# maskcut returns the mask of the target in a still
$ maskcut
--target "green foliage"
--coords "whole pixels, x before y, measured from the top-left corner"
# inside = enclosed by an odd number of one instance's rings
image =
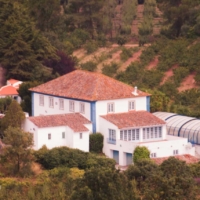
[[[123,47],[122,52],[120,55],[121,60],[124,61],[125,61],[132,56],[133,53],[131,49],[124,48]]]
[[[121,46],[125,44],[127,41],[126,37],[122,35],[118,35],[116,39],[117,40],[117,44],[121,45]]]
[[[52,169],[56,167],[66,167],[71,168],[76,167],[80,169],[85,169],[95,167],[105,166],[109,166],[110,168],[114,168],[115,164],[115,160],[106,158],[103,156],[98,156],[78,150],[79,149],[71,149],[67,147],[60,147],[54,148],[50,150],[47,150],[46,147],[42,147],[42,148],[35,152],[34,154],[38,163],[39,163],[46,169]]]
[[[9,106],[5,114],[5,115],[2,120],[1,123],[3,130],[7,129],[9,127],[13,127],[17,128],[16,127],[20,128],[24,119],[25,119],[25,115],[20,106],[17,102],[18,101],[13,100]]]
[[[89,146],[90,152],[98,153],[102,153],[103,143],[104,138],[102,134],[100,133],[96,133],[94,134],[90,134],[89,139]]]
[[[30,133],[22,131],[20,128],[9,127],[9,128],[5,130],[4,135],[3,141],[7,146],[4,147],[3,153],[1,156],[1,161],[0,161],[2,165],[4,173],[8,175],[15,175],[26,176],[32,174],[31,165],[32,162],[34,158],[32,154],[32,150],[31,149],[33,145],[33,135]]]
[[[89,62],[86,62],[82,64],[81,63],[81,68],[88,71],[95,71],[97,67],[97,66],[96,62],[91,61],[87,61]]]
[[[117,63],[113,62],[109,65],[104,65],[103,70],[102,68],[102,73],[108,76],[113,77],[114,75],[114,73],[115,75],[119,67],[119,65]]]
[[[94,52],[98,49],[98,43],[96,41],[90,40],[92,41],[88,41],[85,45],[85,48],[88,54],[90,54]]]
[[[141,146],[137,146],[134,151],[133,154],[133,162],[136,163],[140,160],[143,159],[149,159],[150,155],[150,152],[147,147],[143,146],[139,147]]]
[[[0,98],[0,113],[5,113],[7,110],[13,99],[10,97],[6,97],[4,98]]]

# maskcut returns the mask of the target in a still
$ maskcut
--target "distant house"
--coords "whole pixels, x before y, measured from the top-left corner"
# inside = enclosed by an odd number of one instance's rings
[[[4,86],[0,88],[0,98],[10,97],[14,99],[19,103],[21,102],[21,99],[17,91],[17,90],[22,82],[23,81],[19,81],[14,79],[10,79],[8,80],[7,81],[7,85]]]
[[[99,73],[89,72],[81,70],[77,70],[36,87],[30,89],[32,93],[32,109],[33,117],[26,118],[24,125],[24,129],[34,134],[35,149],[39,149],[44,143],[50,148],[58,146],[68,146],[74,148],[78,148],[85,151],[89,151],[89,133],[101,132],[104,136],[104,145],[103,152],[109,157],[115,159],[118,164],[124,166],[132,163],[132,155],[136,146],[147,146],[151,153],[151,157],[164,157],[182,154],[189,154],[194,155],[194,148],[189,146],[186,138],[180,138],[166,135],[166,123],[162,120],[150,113],[150,94],[138,90],[137,87],[133,87],[118,81]],[[80,130],[75,128],[80,125],[82,127]],[[61,135],[66,134],[63,139]],[[85,137],[85,140],[81,139]]]

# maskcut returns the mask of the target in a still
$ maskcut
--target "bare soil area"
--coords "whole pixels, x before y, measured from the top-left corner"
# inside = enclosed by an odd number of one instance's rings
[[[168,80],[168,79],[174,75],[173,70],[174,69],[178,68],[178,65],[174,65],[172,68],[165,72],[164,78],[163,79],[161,83],[159,84],[162,85]]]
[[[158,61],[158,56],[157,56],[153,59],[155,60],[152,60],[146,68],[148,70],[155,69],[157,67],[159,60]]]
[[[195,73],[191,73],[193,74],[188,75],[183,81],[181,84],[181,85],[178,89],[179,93],[180,92],[190,89],[199,87],[196,85],[196,83],[194,77],[195,77]]]
[[[131,57],[126,61],[119,67],[118,71],[125,71],[128,66],[133,62],[139,61],[139,58],[142,52],[141,48],[140,50],[132,55],[132,57]]]

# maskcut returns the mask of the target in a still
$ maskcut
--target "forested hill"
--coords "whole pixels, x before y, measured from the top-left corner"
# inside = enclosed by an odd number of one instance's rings
[[[6,78],[13,78],[25,81],[30,81],[29,85],[35,85],[52,79],[78,68],[102,73],[142,89],[147,90],[153,94],[151,99],[152,111],[161,110],[174,112],[199,117],[200,95],[199,87],[200,81],[200,62],[199,58],[200,46],[200,4],[199,0],[175,0],[171,1],[165,0],[89,0],[42,0],[38,1],[32,0],[0,0],[0,62],[4,69],[2,71],[0,81],[6,80]],[[30,110],[24,103],[24,110]]]

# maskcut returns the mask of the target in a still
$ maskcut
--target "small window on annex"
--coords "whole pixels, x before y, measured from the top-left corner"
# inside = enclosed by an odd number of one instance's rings
[[[62,132],[62,137],[64,140],[65,136],[65,132]]]
[[[81,102],[80,103],[80,113],[85,113],[85,103]]]
[[[51,133],[49,133],[48,136],[48,140],[51,140]]]
[[[39,95],[39,104],[40,106],[44,106],[44,95]]]
[[[173,155],[178,155],[178,153],[179,155],[178,150],[173,150]]]
[[[128,104],[128,110],[135,110],[135,101],[129,101]]]
[[[83,136],[81,132],[79,135],[79,136],[81,140]]]
[[[110,113],[114,112],[114,103],[108,103],[107,107],[108,106],[107,108],[107,112]]]
[[[59,109],[62,110],[64,109],[64,99],[59,99]]]
[[[152,158],[156,158],[157,157],[156,153],[151,153],[150,156]]]
[[[49,97],[49,107],[53,108],[54,106],[54,101],[53,97]]]
[[[74,112],[75,110],[75,102],[73,101],[69,101],[69,111]]]

